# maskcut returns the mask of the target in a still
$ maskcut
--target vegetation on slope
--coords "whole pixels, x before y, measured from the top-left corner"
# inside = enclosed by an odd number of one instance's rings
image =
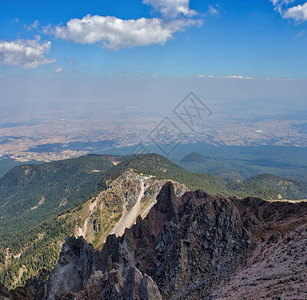
[[[31,228],[79,203],[89,196],[97,191],[97,184],[102,176],[100,174],[113,167],[113,163],[105,156],[90,155],[85,157],[36,165],[26,165],[15,167],[0,179],[0,242],[8,239],[18,232],[19,233],[23,231],[27,228]]]
[[[65,218],[61,217],[57,217],[49,220],[41,224],[23,232],[23,234],[16,234],[13,241],[2,244],[2,252],[0,249],[0,282],[4,283],[9,288],[14,288],[17,286],[24,285],[28,279],[35,276],[43,271],[48,273],[56,264],[63,243],[66,237],[72,234],[76,224],[76,221],[69,217]]]
[[[196,152],[195,152],[188,154],[185,156],[184,157],[181,161],[181,162],[186,163],[195,163],[200,164],[198,163],[203,163],[207,162],[207,159],[203,156],[200,154]]]
[[[266,199],[277,199],[280,191],[268,187],[264,184],[257,185],[252,182],[226,181],[215,175],[204,173],[192,173],[180,167],[166,158],[157,154],[146,154],[142,155],[136,155],[128,157],[119,164],[107,171],[102,180],[104,182],[110,178],[115,179],[127,169],[130,168],[147,175],[152,175],[159,179],[171,179],[185,185],[191,190],[202,189],[211,194],[215,194],[235,196],[241,197],[254,196],[262,197]],[[289,197],[286,193],[282,194],[285,198]]]
[[[283,178],[269,174],[261,174],[244,180],[244,184],[248,186],[252,185],[259,187],[265,187],[268,189],[277,191],[286,198],[303,199],[307,197],[307,184],[304,182],[293,180]]]

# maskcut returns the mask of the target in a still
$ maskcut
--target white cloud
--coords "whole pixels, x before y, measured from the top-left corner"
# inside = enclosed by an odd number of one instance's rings
[[[189,6],[189,0],[143,0],[143,3],[151,6],[162,14],[164,17],[169,18],[175,18],[180,15],[187,16],[189,17],[195,15],[196,11],[190,9]]]
[[[59,66],[58,65],[55,71],[56,73],[60,73],[63,72],[63,69]]]
[[[276,11],[280,13],[283,18],[296,20],[294,21],[298,22],[302,22],[307,21],[307,2],[301,5],[294,6],[289,8],[289,4],[294,2],[296,0],[270,0],[273,4]]]
[[[275,11],[280,12],[278,13],[283,14],[283,12],[284,6],[288,6],[291,3],[295,1],[296,0],[269,0],[273,3]]]
[[[201,75],[197,75],[198,78],[209,78],[226,79],[237,79],[250,80],[254,79],[251,77],[247,77],[239,75],[224,76],[220,76],[208,75],[208,76],[200,74]]]
[[[271,0],[271,2],[272,2],[274,6],[279,5],[288,5],[296,0]]]
[[[198,26],[202,24],[201,20],[187,19],[179,19],[166,22],[158,18],[146,19],[147,18],[124,20],[109,16],[105,17],[96,15],[94,16],[88,15],[81,19],[72,19],[67,22],[66,26],[57,26],[54,28],[47,28],[46,31],[52,34],[57,38],[60,38],[82,44],[91,44],[101,42],[105,48],[115,51],[124,48],[128,48],[153,45],[158,44],[163,45],[167,41],[172,38],[175,32],[184,30],[187,26]]]
[[[239,75],[233,75],[229,76],[225,76],[221,78],[232,79],[242,79],[249,80],[253,79],[251,77],[247,77]]]
[[[217,15],[221,12],[219,10],[220,6],[217,4],[216,6],[210,5],[209,8],[209,14],[213,15]]]
[[[34,23],[28,26],[29,25],[24,25],[24,27],[27,31],[31,31],[37,29],[39,25],[39,21],[37,20],[35,20]]]
[[[307,2],[306,2],[302,5],[298,5],[290,8],[286,10],[283,14],[283,18],[293,19],[298,22],[302,22],[307,21]]]
[[[46,58],[45,55],[50,52],[51,42],[47,41],[41,44],[39,37],[34,40],[27,40],[19,39],[15,41],[10,42],[6,41],[0,41],[0,60],[4,65],[11,66],[19,66],[25,69],[33,69],[41,65],[49,64],[54,62],[57,60],[50,58]]]
[[[304,31],[306,30],[303,30],[297,34],[296,35],[296,39],[297,39],[303,36],[303,34],[304,36],[306,32]]]

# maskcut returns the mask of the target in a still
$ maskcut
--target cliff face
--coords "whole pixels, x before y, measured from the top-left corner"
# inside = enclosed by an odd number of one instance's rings
[[[244,266],[232,274],[231,278],[223,281],[218,288],[214,289],[211,295],[213,299],[298,299],[305,300],[307,293],[307,222],[307,203],[270,203],[254,198],[248,198],[244,200],[235,200],[235,204],[239,209],[245,227],[248,228],[253,237],[249,258]]]
[[[71,238],[66,240],[61,251],[58,263],[53,272],[45,287],[45,296],[52,300],[59,296],[63,296],[71,292],[77,292],[85,288],[86,284],[94,270],[95,252],[92,245],[87,243],[82,237],[78,239]]]
[[[122,235],[126,226],[130,227],[138,215],[146,216],[151,207],[155,204],[157,195],[166,181],[157,179],[139,174],[134,171],[129,169],[116,179],[108,182],[107,189],[103,191],[94,199],[90,200],[84,204],[81,210],[71,215],[73,219],[79,220],[75,230],[75,236],[82,236],[88,242],[94,245],[95,249],[101,246],[105,241],[106,237],[110,234]],[[176,193],[181,195],[188,190],[184,185],[178,183],[174,183]]]
[[[165,184],[158,196],[157,201],[145,219],[138,217],[137,222],[120,237],[109,235],[102,251],[94,251],[93,247],[85,242],[83,238],[76,239],[72,237],[66,240],[57,266],[51,274],[44,288],[37,295],[37,299],[183,299],[221,298],[231,295],[233,283],[229,279],[230,274],[240,275],[242,270],[249,276],[248,271],[258,263],[267,264],[268,257],[262,253],[283,253],[283,239],[290,232],[304,234],[299,228],[306,222],[307,204],[270,203],[254,198],[238,200],[209,195],[202,191],[188,192],[179,198],[175,195],[173,183]],[[305,246],[295,237],[292,247],[297,247],[297,251]],[[286,272],[289,266],[281,257],[280,262],[282,266],[278,269]],[[301,268],[301,273],[296,278],[301,281],[306,272]],[[269,246],[279,241],[274,247]],[[222,282],[225,289],[220,288]]]

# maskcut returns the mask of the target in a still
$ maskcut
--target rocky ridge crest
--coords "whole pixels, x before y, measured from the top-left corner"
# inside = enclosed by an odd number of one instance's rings
[[[135,224],[121,236],[109,235],[101,252],[96,250],[81,237],[69,237],[64,244],[57,267],[53,271],[44,287],[36,295],[36,299],[186,299],[236,299],[254,296],[248,290],[276,299],[285,292],[286,287],[283,279],[291,280],[292,284],[289,299],[302,299],[302,282],[306,276],[306,268],[300,266],[304,263],[305,252],[306,230],[307,203],[271,203],[256,198],[236,199],[210,195],[200,190],[193,192],[187,192],[181,197],[176,196],[173,184],[169,182],[164,185],[157,198],[157,202],[143,220],[139,215]],[[274,255],[275,269],[269,264],[269,255]],[[291,245],[292,250],[285,251],[287,243]],[[297,265],[292,257],[299,259]],[[297,271],[288,272],[297,266]],[[261,278],[261,273],[266,274],[266,278]],[[263,287],[267,288],[268,292],[264,294]],[[267,272],[271,268],[275,274]],[[276,275],[280,282],[276,282]],[[255,277],[255,269],[258,273]]]

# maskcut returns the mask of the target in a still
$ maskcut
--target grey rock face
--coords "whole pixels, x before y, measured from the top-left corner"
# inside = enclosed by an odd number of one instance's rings
[[[134,266],[129,268],[124,285],[121,295],[121,299],[126,300],[132,300],[136,299],[143,300],[162,300],[158,287],[151,277],[145,274],[144,275]]]
[[[157,300],[162,299],[158,287],[151,277],[145,274],[144,275],[134,266],[127,268],[125,273],[121,272],[118,264],[110,264],[110,259],[107,260],[107,264],[103,267],[110,270],[103,273],[97,269],[102,268],[101,262],[102,258],[101,253],[94,251],[93,246],[89,244],[81,237],[78,238],[70,237],[64,243],[57,266],[52,272],[44,288],[44,296],[42,297],[37,294],[37,299],[78,299],[82,300],[87,299],[124,299]],[[118,241],[112,237],[110,241]]]
[[[198,287],[209,285],[219,276],[230,273],[245,262],[248,252],[249,238],[246,231],[240,225],[240,217],[234,206],[230,200],[216,198],[210,199],[210,197],[204,198],[205,194],[196,195],[193,193],[189,193],[185,196],[189,199],[184,210],[179,216],[180,220],[178,223],[170,222],[166,223],[162,231],[161,238],[156,247],[156,254],[155,258],[156,266],[156,272],[153,277],[156,281],[165,296],[169,296],[186,291],[191,291],[187,294],[195,294],[202,297],[206,294],[204,289],[200,294],[197,290]]]
[[[115,270],[102,274],[102,272],[98,272],[90,278],[86,285],[86,288],[82,291],[76,294],[70,293],[73,299],[82,300],[104,299],[113,300],[162,300],[158,287],[154,281],[147,275],[141,273],[134,265],[128,269],[127,276],[123,278],[119,270]]]
[[[72,236],[71,238],[67,238],[63,246],[58,263],[51,275],[45,287],[44,294],[44,299],[57,299],[62,297],[70,292],[79,292],[85,288],[85,284],[92,274],[94,270],[95,252],[92,245],[88,244],[82,237],[76,239]]]

